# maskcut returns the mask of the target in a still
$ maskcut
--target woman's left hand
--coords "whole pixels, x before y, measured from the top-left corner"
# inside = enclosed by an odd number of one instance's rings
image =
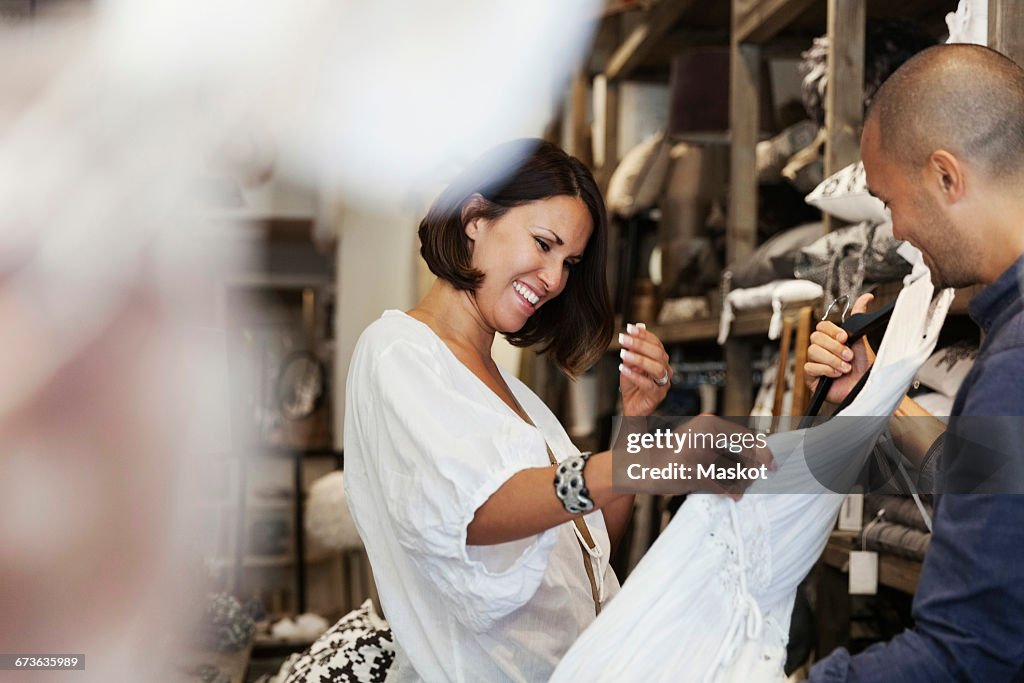
[[[620,355],[622,360],[619,366],[619,386],[623,399],[623,416],[646,416],[651,414],[666,396],[671,384],[672,371],[669,361],[669,357],[662,343],[655,334],[647,330],[643,323],[627,325],[627,333],[619,335],[619,342],[622,348]]]

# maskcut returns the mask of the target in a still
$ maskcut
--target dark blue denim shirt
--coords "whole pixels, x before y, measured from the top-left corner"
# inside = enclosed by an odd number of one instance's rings
[[[841,647],[814,667],[809,680],[818,683],[939,683],[947,681],[992,683],[1024,681],[1024,494],[948,494],[936,497],[932,537],[911,610],[916,626],[885,643],[876,644],[854,657]],[[955,398],[951,416],[1024,416],[1024,307],[1021,290],[1024,285],[1024,256],[972,300],[969,313],[986,334],[975,363]],[[1019,445],[1024,464],[1024,419],[999,420],[1000,428],[1013,432],[1002,436]]]

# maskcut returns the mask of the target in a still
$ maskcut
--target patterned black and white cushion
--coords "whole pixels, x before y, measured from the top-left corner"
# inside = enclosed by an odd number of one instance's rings
[[[293,662],[289,673],[282,683],[384,683],[395,656],[395,646],[391,630],[382,619],[373,612],[372,602],[368,599],[357,609],[344,616],[318,639],[311,647]]]

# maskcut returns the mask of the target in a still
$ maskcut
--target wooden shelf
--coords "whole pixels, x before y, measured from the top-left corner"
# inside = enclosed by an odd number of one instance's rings
[[[717,315],[713,317],[654,326],[651,328],[665,344],[702,341],[715,341],[719,333],[720,319]],[[760,336],[767,336],[769,325],[772,315],[771,310],[758,310],[738,313],[732,322],[729,337]]]
[[[672,344],[716,341],[719,332],[720,318],[716,316],[706,317],[666,324],[651,325],[649,329],[666,345]],[[769,309],[738,312],[731,325],[729,338],[767,336],[772,313]],[[955,298],[948,312],[953,315],[966,315],[972,298],[983,289],[983,285],[956,289]],[[882,289],[877,295],[870,308],[873,310],[892,301],[898,294],[900,287]],[[615,339],[608,350],[617,352],[621,347]],[[789,311],[793,307],[787,306],[785,310]]]
[[[879,553],[879,565],[878,578],[879,584],[910,594],[915,594],[920,574],[922,563],[917,561],[889,554]],[[845,573],[848,571],[850,551],[859,544],[859,533],[834,531],[830,537],[822,554],[821,559],[823,563]]]

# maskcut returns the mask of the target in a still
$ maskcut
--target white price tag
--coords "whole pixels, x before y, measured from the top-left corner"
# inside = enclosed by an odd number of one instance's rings
[[[861,531],[863,524],[863,517],[864,497],[864,493],[850,493],[843,502],[838,519],[838,529],[845,531]]]
[[[873,551],[851,551],[849,558],[849,595],[876,595],[878,586],[878,554]]]

